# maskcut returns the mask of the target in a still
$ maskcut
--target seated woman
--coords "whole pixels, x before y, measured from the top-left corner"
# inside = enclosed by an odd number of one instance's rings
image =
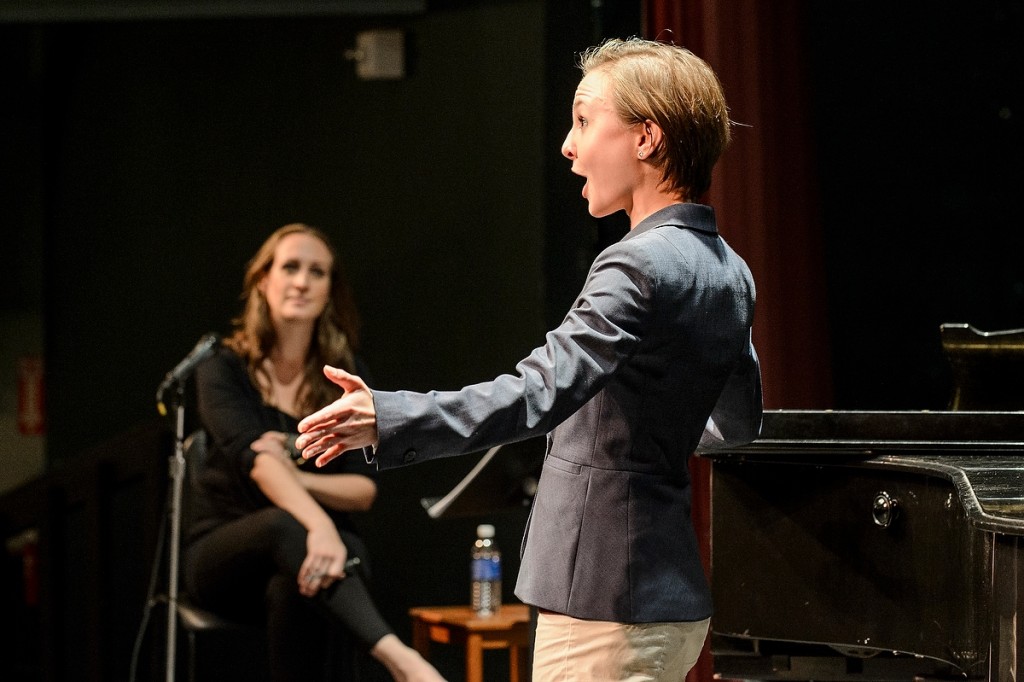
[[[357,313],[333,248],[322,231],[296,223],[274,231],[250,261],[243,285],[244,309],[222,347],[196,370],[198,418],[208,437],[208,454],[193,491],[193,522],[186,538],[184,581],[196,604],[232,618],[265,618],[272,681],[322,679],[327,652],[323,621],[341,625],[400,681],[438,682],[442,676],[414,650],[404,644],[381,618],[358,571],[345,569],[346,561],[366,552],[347,513],[370,509],[376,495],[375,471],[358,451],[323,469],[298,459],[292,447],[298,416],[328,404],[342,394],[321,373],[325,363],[356,369]]]

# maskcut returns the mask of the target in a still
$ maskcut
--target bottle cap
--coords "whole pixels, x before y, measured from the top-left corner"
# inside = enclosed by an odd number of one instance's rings
[[[477,533],[478,537],[483,538],[493,538],[495,533],[495,529],[493,525],[489,524],[482,524],[477,526]]]

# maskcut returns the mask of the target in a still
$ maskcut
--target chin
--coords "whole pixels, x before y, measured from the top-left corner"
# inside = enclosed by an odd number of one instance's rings
[[[319,316],[317,316],[301,313],[294,313],[292,314],[285,314],[280,317],[281,321],[287,323],[307,323],[311,324],[315,323]]]

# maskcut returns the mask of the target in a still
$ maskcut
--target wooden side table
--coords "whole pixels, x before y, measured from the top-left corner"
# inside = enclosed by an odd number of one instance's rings
[[[413,628],[413,647],[429,660],[430,643],[464,645],[466,650],[466,682],[483,682],[483,651],[491,649],[509,649],[510,682],[528,682],[530,676],[528,667],[529,627],[530,620],[528,606],[521,604],[502,605],[497,614],[487,617],[477,617],[469,606],[448,606],[414,607],[409,610]]]

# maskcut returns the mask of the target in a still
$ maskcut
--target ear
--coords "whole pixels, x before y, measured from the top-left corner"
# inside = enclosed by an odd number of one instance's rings
[[[655,154],[658,149],[660,149],[664,135],[662,130],[659,125],[647,118],[641,125],[641,131],[638,143],[638,154],[643,158],[648,158]]]

